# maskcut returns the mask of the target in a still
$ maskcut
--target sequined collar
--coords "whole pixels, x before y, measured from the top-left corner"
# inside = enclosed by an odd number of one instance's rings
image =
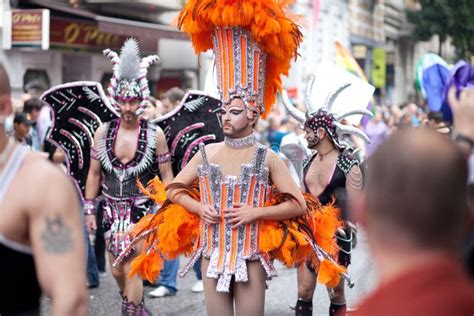
[[[236,149],[241,149],[245,148],[250,147],[256,144],[256,138],[254,134],[253,133],[248,136],[241,138],[235,138],[225,137],[224,139],[226,147],[227,146]]]

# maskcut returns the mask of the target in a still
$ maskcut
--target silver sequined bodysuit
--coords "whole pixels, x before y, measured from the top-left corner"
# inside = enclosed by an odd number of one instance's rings
[[[201,234],[198,248],[192,256],[190,261],[181,272],[183,276],[201,256],[210,260],[206,277],[218,279],[217,292],[229,292],[231,280],[235,276],[235,282],[248,282],[247,260],[255,261],[259,260],[267,273],[268,277],[276,276],[276,271],[269,256],[259,252],[259,227],[258,222],[244,225],[233,229],[231,224],[224,216],[223,210],[232,207],[236,204],[245,204],[260,207],[264,206],[269,188],[269,171],[264,165],[267,148],[261,145],[257,145],[252,163],[241,165],[240,176],[224,176],[219,165],[209,163],[205,153],[204,146],[199,147],[204,163],[198,167],[198,173],[201,202],[213,206],[221,216],[220,224],[210,225],[201,222]]]

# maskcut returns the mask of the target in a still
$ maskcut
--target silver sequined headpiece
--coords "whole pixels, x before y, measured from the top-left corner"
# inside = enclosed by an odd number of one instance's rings
[[[282,95],[283,103],[288,113],[306,127],[310,128],[315,134],[318,128],[323,128],[337,148],[343,148],[347,146],[340,141],[342,135],[347,134],[351,134],[359,137],[367,143],[370,143],[369,137],[361,130],[355,127],[341,123],[342,120],[347,117],[353,115],[367,115],[372,116],[371,112],[365,109],[348,111],[338,115],[333,113],[332,110],[334,103],[340,93],[350,86],[350,84],[346,84],[338,88],[327,96],[324,106],[318,109],[310,102],[310,97],[314,80],[314,76],[311,76],[305,90],[304,98],[304,102],[307,112],[305,113],[300,111],[292,105],[287,95],[286,91],[283,90]]]
[[[216,27],[213,34],[213,43],[216,56],[218,90],[220,94],[223,104],[229,104],[235,98],[240,98],[249,110],[261,113],[265,111],[264,101],[265,91],[265,79],[266,75],[265,68],[267,55],[257,42],[253,38],[251,32],[246,30],[241,27]]]
[[[140,58],[138,43],[135,39],[131,38],[126,40],[121,49],[120,56],[115,52],[109,49],[103,51],[104,55],[110,58],[113,64],[113,74],[108,88],[109,98],[112,105],[119,111],[118,101],[128,101],[137,99],[141,101],[136,114],[140,114],[145,108],[148,102],[150,92],[148,86],[148,82],[146,78],[149,66],[159,60],[158,55],[151,55],[141,59]]]

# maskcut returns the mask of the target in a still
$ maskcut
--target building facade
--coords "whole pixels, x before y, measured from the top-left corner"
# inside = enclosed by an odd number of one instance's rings
[[[134,37],[139,41],[142,55],[149,54],[159,54],[160,62],[151,67],[148,76],[152,92],[156,97],[163,91],[173,86],[179,86],[185,88],[197,88],[197,80],[199,69],[197,59],[193,52],[190,42],[175,26],[160,24],[161,21],[167,21],[177,15],[181,7],[181,1],[170,0],[157,2],[144,0],[130,1],[91,0],[71,1],[50,1],[34,0],[16,1],[14,7],[10,6],[11,1],[1,0],[2,16],[0,20],[0,43],[3,43],[0,52],[0,60],[6,67],[10,75],[14,98],[25,92],[38,94],[51,86],[66,82],[84,80],[98,81],[107,84],[112,72],[111,64],[101,52],[107,47],[118,51],[127,37]],[[37,12],[47,11],[47,18],[43,22],[49,25],[41,31],[47,35],[47,45],[39,46],[32,43],[22,43],[21,39],[33,34],[32,30],[36,25],[22,25],[34,19]]]

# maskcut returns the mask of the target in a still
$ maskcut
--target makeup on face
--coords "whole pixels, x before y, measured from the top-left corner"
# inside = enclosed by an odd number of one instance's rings
[[[245,105],[242,100],[238,99],[234,99],[231,103],[226,105],[222,107],[220,112],[221,116],[224,135],[232,137],[238,137],[248,128],[249,122],[248,114]]]
[[[308,128],[305,128],[305,139],[307,140],[308,144],[308,148],[313,149],[316,147],[319,142],[320,139],[317,133],[314,133],[314,131]]]

